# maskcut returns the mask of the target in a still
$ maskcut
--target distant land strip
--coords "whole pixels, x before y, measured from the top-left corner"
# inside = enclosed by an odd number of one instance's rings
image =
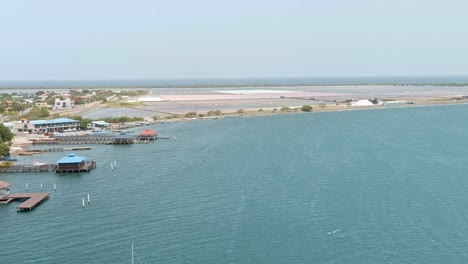
[[[121,85],[74,85],[52,86],[16,85],[0,85],[0,90],[17,89],[54,90],[55,89],[123,89],[129,89],[133,88],[137,89],[142,88],[142,89],[157,88],[240,88],[279,87],[304,87],[311,86],[309,87],[326,86],[432,86],[455,87],[461,87],[468,86],[468,83],[433,83],[429,82],[427,83],[339,83],[317,84],[313,83],[295,84],[222,84],[213,84],[181,85],[166,85],[158,84],[153,85],[149,84],[145,85],[133,85],[129,84]]]

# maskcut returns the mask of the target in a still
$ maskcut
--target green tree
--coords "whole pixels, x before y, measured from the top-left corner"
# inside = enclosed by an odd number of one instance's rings
[[[16,102],[15,101],[11,107],[13,110],[17,112],[21,112],[25,110],[26,108],[26,106],[20,103]]]
[[[6,144],[2,142],[1,144],[0,142],[0,156],[3,157],[9,157],[10,155],[10,149],[7,144]]]
[[[207,114],[209,116],[219,116],[223,113],[219,110],[210,110],[212,111],[208,111]]]
[[[280,108],[280,111],[285,112],[285,111],[289,111],[292,110],[288,107],[284,106],[285,107]]]
[[[195,112],[189,112],[185,114],[185,117],[190,118],[196,117],[197,113]]]
[[[8,128],[2,124],[0,124],[0,138],[2,142],[9,142],[13,139],[13,135],[9,128]]]
[[[89,123],[90,124],[92,121],[92,119],[86,118],[82,118],[84,117],[77,115],[73,115],[75,116],[68,116],[68,118],[79,121],[80,125],[81,130],[82,129],[86,129]]]
[[[75,101],[74,99],[75,105],[82,105],[86,104],[86,101],[82,99],[76,99]]]
[[[21,116],[22,118],[26,118],[31,120],[40,119],[44,119],[48,117],[49,117],[50,113],[49,112],[46,108],[38,107],[34,107],[26,114]]]
[[[301,111],[307,112],[311,112],[313,108],[311,107],[313,106],[308,105],[304,105],[303,107],[302,105]]]

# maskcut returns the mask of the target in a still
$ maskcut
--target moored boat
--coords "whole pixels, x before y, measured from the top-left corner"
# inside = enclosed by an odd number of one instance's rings
[[[18,161],[17,157],[5,157],[0,160],[7,161]]]

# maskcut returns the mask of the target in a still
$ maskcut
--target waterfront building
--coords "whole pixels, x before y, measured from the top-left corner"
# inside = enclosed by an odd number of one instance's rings
[[[91,125],[93,130],[93,131],[97,131],[108,130],[110,129],[110,124],[104,121],[92,121]]]
[[[34,120],[22,119],[14,124],[14,131],[21,133],[36,133],[53,132],[76,131],[80,125],[79,121],[67,118],[56,118],[58,119],[46,120]]]

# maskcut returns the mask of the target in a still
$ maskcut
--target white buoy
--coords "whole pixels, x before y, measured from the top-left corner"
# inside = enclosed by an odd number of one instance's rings
[[[116,161],[115,159],[114,162],[114,168],[117,168]]]
[[[54,182],[54,189],[56,192],[56,184]]]
[[[111,161],[111,168],[112,172],[114,168],[113,166],[113,163]]]
[[[85,205],[85,198],[82,198],[82,206],[84,209]]]
[[[26,183],[26,191],[28,191],[28,183]]]
[[[87,194],[87,199],[89,205],[90,203],[90,194]]]

